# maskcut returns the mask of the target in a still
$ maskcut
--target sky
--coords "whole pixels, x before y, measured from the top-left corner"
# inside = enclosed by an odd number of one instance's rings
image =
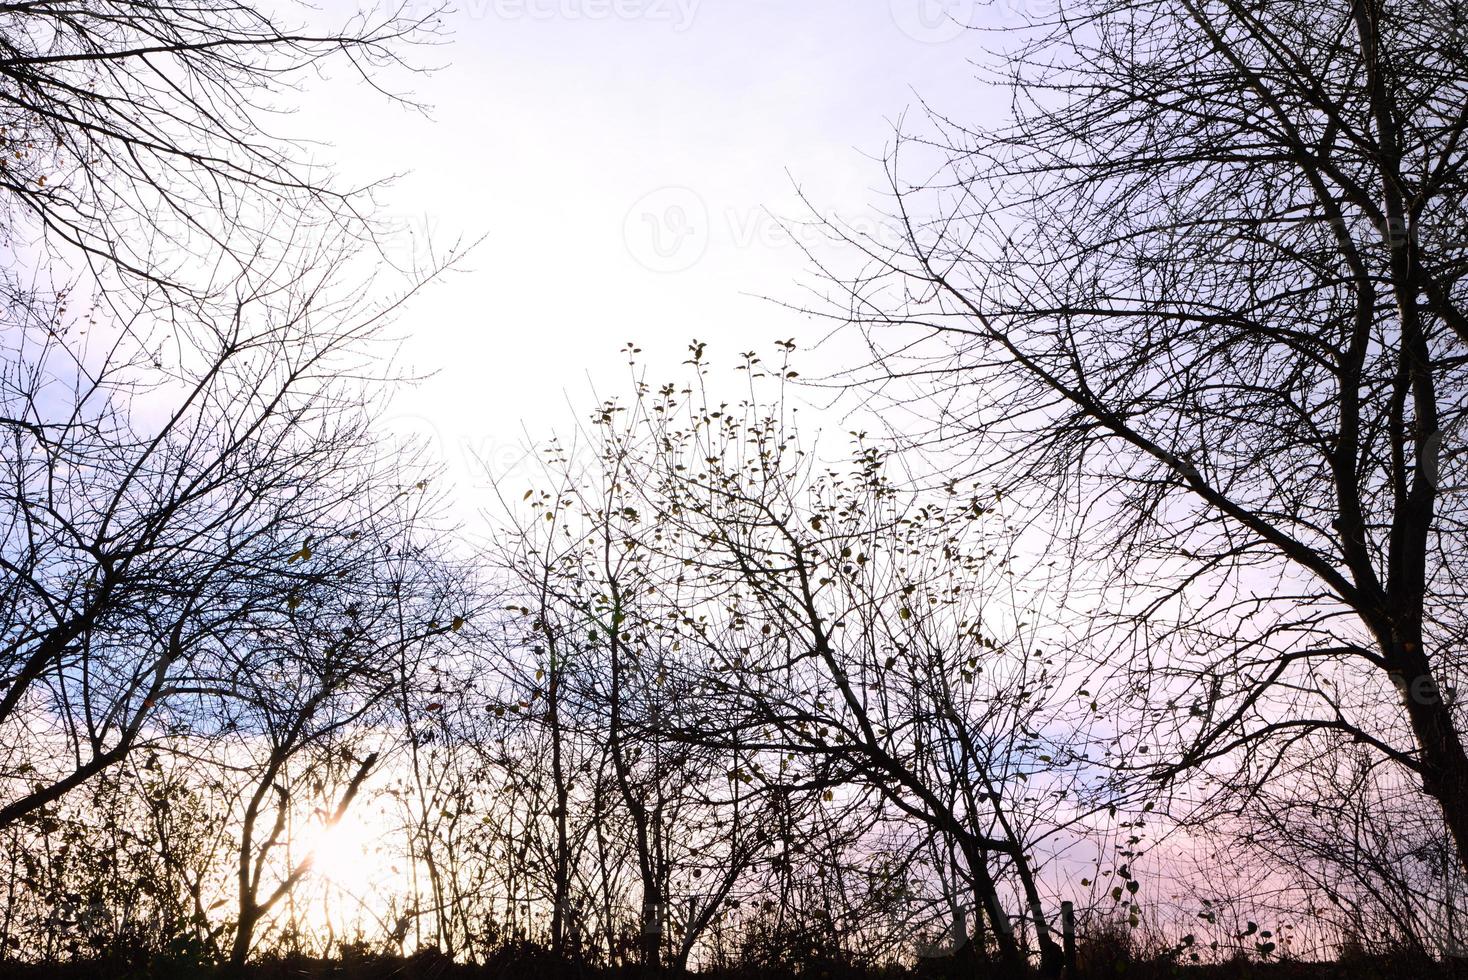
[[[810,217],[796,190],[804,191],[820,214],[869,228],[882,201],[882,156],[900,116],[924,97],[970,119],[991,115],[1004,98],[974,78],[994,39],[962,27],[1018,25],[1023,0],[546,0],[454,0],[444,45],[417,52],[419,62],[441,66],[429,75],[393,80],[432,108],[427,118],[394,106],[343,71],[303,99],[289,130],[324,144],[315,154],[352,182],[403,173],[382,200],[388,215],[414,230],[411,242],[484,239],[458,271],[414,302],[400,324],[403,366],[428,378],[396,401],[394,424],[431,439],[457,481],[482,479],[477,459],[500,471],[516,466],[524,440],[564,429],[600,393],[627,391],[623,343],[635,339],[653,365],[676,365],[695,336],[720,358],[788,337],[809,348],[830,328],[772,300],[798,301],[813,277],[805,256],[778,219]],[[838,341],[803,362],[829,370],[854,350]],[[342,19],[355,8],[328,0],[322,15]]]

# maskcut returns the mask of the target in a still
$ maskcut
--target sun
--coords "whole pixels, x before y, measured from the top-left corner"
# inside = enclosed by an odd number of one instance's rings
[[[298,845],[312,855],[312,876],[350,892],[361,892],[373,883],[379,870],[375,847],[377,834],[356,814],[350,811],[334,825],[314,821],[298,840]]]
[[[319,811],[293,831],[291,842],[292,859],[300,862],[310,856],[310,867],[300,888],[293,893],[293,909],[307,932],[323,939],[370,931],[384,920],[402,892],[403,883],[398,866],[402,861],[389,855],[387,841],[393,834],[378,814],[367,808],[349,810],[338,823],[328,824]]]

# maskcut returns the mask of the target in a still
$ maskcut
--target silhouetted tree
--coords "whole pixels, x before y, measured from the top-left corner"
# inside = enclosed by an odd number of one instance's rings
[[[608,401],[594,413],[585,467],[595,495],[546,492],[546,514],[579,513],[595,530],[595,561],[577,581],[591,632],[606,652],[602,698],[611,708],[607,740],[614,758],[629,736],[727,753],[727,780],[759,789],[766,800],[803,798],[832,805],[845,788],[874,791],[895,811],[930,827],[962,855],[967,893],[984,911],[1002,956],[1015,971],[1023,961],[1000,881],[1014,883],[1048,972],[1060,969],[1060,951],[1051,934],[1034,846],[1091,806],[1072,782],[1078,757],[1040,721],[1061,697],[1064,666],[1019,621],[1027,599],[1008,577],[1004,521],[993,499],[952,492],[920,500],[888,480],[880,452],[860,445],[850,466],[822,471],[803,446],[779,392],[790,366],[743,355],[750,393],[736,405],[718,401],[705,390],[703,344],[694,344],[689,382],[657,386],[640,383],[629,402]],[[626,707],[634,689],[644,705],[632,716]],[[794,841],[786,828],[784,860]],[[632,779],[619,773],[625,796]]]
[[[1005,62],[1013,118],[994,127],[969,126],[932,111],[927,131],[901,139],[889,160],[900,246],[847,236],[871,261],[856,275],[829,269],[844,317],[865,331],[875,355],[866,378],[913,405],[923,433],[971,452],[973,463],[1015,499],[1052,508],[1057,543],[1091,597],[1070,607],[1122,676],[1113,693],[1124,710],[1144,697],[1151,710],[1118,761],[1135,771],[1154,737],[1176,749],[1163,776],[1221,760],[1255,759],[1250,778],[1274,779],[1285,747],[1313,732],[1337,732],[1392,760],[1436,802],[1468,866],[1468,758],[1454,696],[1463,679],[1465,392],[1468,157],[1461,153],[1468,88],[1464,6],[1456,2],[1145,2],[1094,0],[1030,25]]]
[[[366,243],[382,230],[373,221],[368,189],[343,188],[293,143],[276,137],[267,130],[271,117],[287,107],[281,96],[335,63],[384,92],[408,47],[436,39],[439,9],[400,4],[358,12],[343,26],[296,22],[285,10],[229,0],[204,0],[184,8],[142,0],[86,0],[78,4],[43,1],[9,5],[0,14],[0,221],[12,249],[53,254],[75,273],[88,266],[97,280],[140,288],[169,303],[229,298],[241,279],[257,281],[295,245],[287,229],[300,224],[334,227]]]

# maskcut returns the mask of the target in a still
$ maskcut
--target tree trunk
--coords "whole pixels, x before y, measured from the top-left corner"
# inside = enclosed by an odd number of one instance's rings
[[[1026,961],[1015,940],[1006,914],[1000,902],[996,887],[988,867],[987,856],[969,841],[961,844],[973,878],[973,887],[978,906],[988,916],[998,949],[1000,963],[1006,977],[1021,977],[1026,971]]]
[[[645,806],[632,787],[629,767],[623,753],[622,734],[622,669],[620,628],[622,620],[620,594],[615,582],[612,587],[613,606],[611,627],[608,631],[610,650],[610,691],[608,745],[618,789],[633,823],[635,844],[642,888],[641,928],[639,947],[641,964],[645,972],[656,975],[661,972],[661,907],[662,901],[656,864],[649,832],[649,820]]]
[[[563,736],[560,720],[560,672],[556,656],[556,644],[548,636],[547,648],[549,652],[547,700],[547,722],[550,730],[552,763],[552,776],[555,801],[555,860],[553,872],[553,901],[551,931],[551,950],[557,957],[565,953],[566,914],[569,897],[569,843],[567,810],[569,794],[565,779],[563,755]]]
[[[1461,867],[1468,868],[1468,755],[1453,717],[1449,699],[1444,698],[1419,639],[1392,643],[1386,653],[1391,679],[1400,692],[1419,748],[1424,790],[1437,802],[1454,841]]]

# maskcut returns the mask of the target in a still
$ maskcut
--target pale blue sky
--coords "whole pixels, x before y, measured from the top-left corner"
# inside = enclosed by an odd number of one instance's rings
[[[616,388],[621,341],[635,338],[651,356],[675,363],[694,335],[723,355],[791,336],[808,345],[823,328],[749,294],[794,298],[809,274],[800,251],[764,213],[801,214],[793,189],[798,182],[826,213],[861,223],[881,197],[881,154],[897,118],[922,96],[970,119],[992,115],[1002,97],[973,79],[991,38],[960,30],[943,16],[943,0],[457,0],[448,44],[423,54],[445,67],[411,83],[418,98],[434,106],[430,120],[408,115],[343,77],[304,99],[297,126],[334,146],[324,154],[353,180],[408,170],[386,201],[391,212],[444,240],[487,235],[465,269],[416,303],[403,324],[410,334],[404,357],[434,378],[401,401],[401,413],[433,432],[456,469],[470,446],[491,457],[521,440],[522,423],[538,436],[569,421],[568,394],[578,407],[588,403],[588,371],[601,387]],[[993,26],[1019,22],[1012,1],[947,0],[947,9],[966,22]],[[340,16],[350,8],[331,4],[324,13]]]

